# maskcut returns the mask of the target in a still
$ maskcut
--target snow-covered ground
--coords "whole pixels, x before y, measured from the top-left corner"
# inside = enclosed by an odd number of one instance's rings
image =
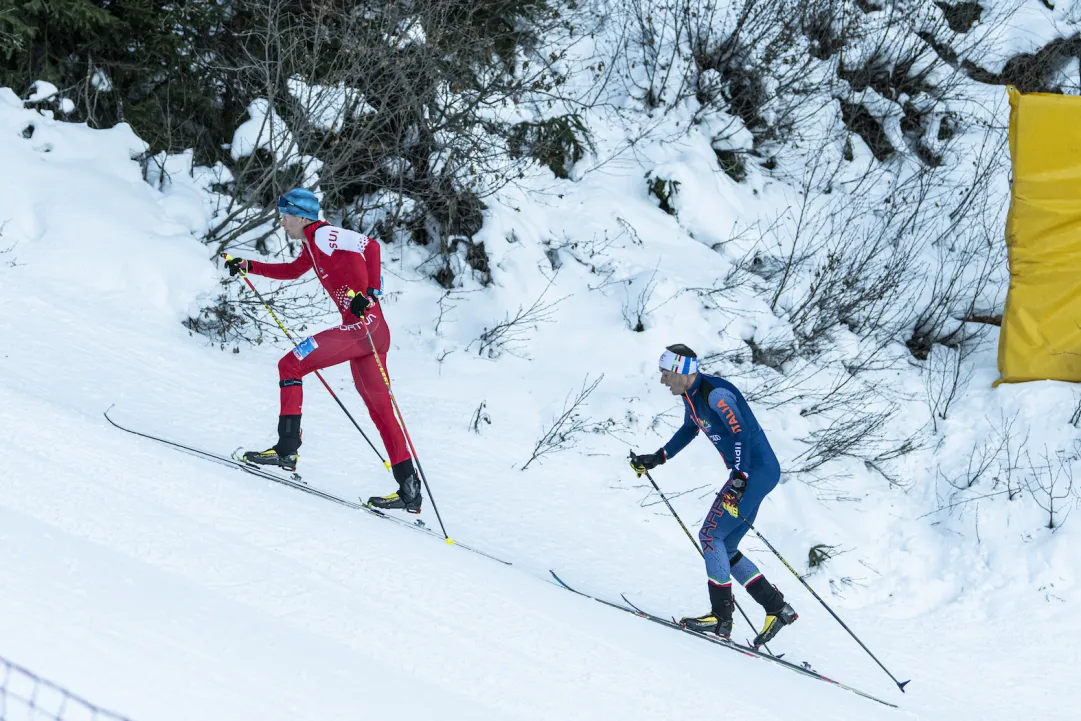
[[[841,457],[811,474],[791,474],[764,504],[756,526],[802,571],[811,546],[827,543],[842,552],[807,579],[897,677],[913,681],[904,696],[762,544],[749,537],[743,546],[801,614],[773,645],[792,659],[902,706],[898,711],[634,618],[554,587],[548,568],[585,592],[614,599],[620,592],[661,615],[701,613],[707,605],[701,562],[674,520],[625,465],[627,450],[653,451],[671,434],[679,409],[658,382],[655,359],[667,344],[684,342],[702,354],[743,350],[747,340],[791,337],[791,327],[749,283],[708,304],[687,288],[714,288],[751,247],[737,230],[798,202],[791,187],[753,169],[743,185],[718,172],[706,133],[651,140],[618,154],[626,128],[595,138],[596,155],[575,167],[575,181],[556,183],[542,170],[491,203],[482,232],[495,283],[447,293],[416,271],[423,253],[413,245],[384,248],[395,389],[450,535],[514,562],[509,568],[402,528],[116,431],[101,417],[106,407],[126,425],[220,452],[270,445],[277,415],[276,361],[286,346],[220,350],[180,324],[218,293],[222,270],[200,240],[215,209],[207,172],[171,158],[172,181],[151,188],[133,158],[144,146],[128,127],[97,131],[49,119],[0,89],[0,153],[10,171],[0,179],[0,424],[9,458],[0,488],[0,654],[138,721],[177,719],[498,718],[671,718],[734,713],[754,719],[1070,719],[1078,663],[1077,530],[1069,498],[1052,532],[1032,490],[1031,467],[1075,447],[1074,390],[1056,382],[989,388],[996,375],[994,331],[964,360],[971,377],[947,417],[921,434],[921,447],[882,466],[906,487],[898,488],[861,460]],[[351,498],[389,491],[391,479],[318,383],[308,383],[301,471],[311,485]],[[899,341],[881,351],[882,369],[859,376],[878,391],[874,402],[897,407],[883,442],[905,438],[928,423],[924,370]],[[697,528],[726,472],[715,452],[701,439],[654,474],[690,527]],[[801,415],[796,402],[753,405],[787,471],[798,467],[808,437],[829,425],[819,414]],[[1015,479],[982,478],[959,496],[948,486],[1008,428],[1029,442]],[[537,439],[577,390],[604,374],[581,414],[590,428],[571,449],[528,462]],[[552,314],[497,358],[478,353],[477,336],[544,293]],[[833,387],[842,361],[859,353],[859,340],[840,331],[804,389],[817,401]],[[643,172],[680,181],[676,217],[664,214],[646,193]],[[343,368],[325,375],[370,434],[376,436]],[[711,369],[758,388],[767,376],[729,358]],[[984,88],[978,104],[1004,123],[1004,91]],[[642,298],[645,331],[633,333],[625,319]],[[855,163],[871,163],[869,152],[857,144]],[[482,401],[490,422],[471,423]],[[737,590],[756,624],[760,611]]]

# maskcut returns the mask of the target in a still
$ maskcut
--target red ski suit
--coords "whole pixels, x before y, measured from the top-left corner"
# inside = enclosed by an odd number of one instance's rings
[[[342,326],[325,330],[305,340],[280,360],[278,365],[282,416],[302,413],[303,386],[301,378],[314,371],[348,361],[354,382],[385,445],[391,465],[409,459],[410,455],[402,431],[395,418],[388,389],[373,352],[372,343],[385,370],[390,340],[389,330],[378,305],[372,305],[362,321],[350,312],[348,292],[367,293],[369,288],[381,290],[381,271],[380,248],[378,241],[319,220],[307,226],[301,252],[294,261],[287,263],[248,262],[248,273],[280,280],[293,280],[312,268],[342,315]]]

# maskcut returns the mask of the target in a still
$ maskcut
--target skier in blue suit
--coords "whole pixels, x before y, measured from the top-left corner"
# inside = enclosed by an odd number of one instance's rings
[[[678,344],[668,347],[660,359],[661,381],[673,394],[682,396],[685,410],[684,422],[666,445],[653,454],[632,455],[631,466],[640,475],[672,458],[702,431],[716,447],[730,471],[729,477],[715,500],[699,534],[706,565],[711,612],[702,616],[682,618],[681,624],[696,631],[714,633],[726,639],[731,637],[733,611],[731,578],[735,577],[767,612],[764,626],[753,642],[756,647],[769,641],[785,626],[799,618],[779,590],[768,582],[752,561],[740,553],[737,546],[749,528],[740,516],[753,523],[762,500],[777,485],[780,475],[779,463],[765,435],[739,390],[724,378],[699,373],[696,353],[685,345]]]

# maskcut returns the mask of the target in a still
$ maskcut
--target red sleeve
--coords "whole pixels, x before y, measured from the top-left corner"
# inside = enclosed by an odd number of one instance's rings
[[[381,285],[382,278],[381,271],[381,248],[378,240],[374,238],[370,238],[369,242],[364,254],[366,267],[368,288],[373,288],[380,291],[382,290]]]
[[[279,280],[292,280],[300,277],[312,267],[311,255],[303,246],[300,253],[296,259],[288,263],[266,263],[248,260],[248,272],[252,274]]]

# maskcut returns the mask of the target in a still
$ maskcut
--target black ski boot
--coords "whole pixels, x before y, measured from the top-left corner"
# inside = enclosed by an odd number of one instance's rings
[[[711,633],[730,641],[733,624],[733,601],[730,585],[716,585],[709,582],[708,587],[712,609],[711,613],[697,617],[685,617],[681,619],[680,625],[688,629],[702,633]]]
[[[421,483],[414,468],[412,459],[408,459],[392,466],[392,472],[399,485],[399,491],[385,496],[374,496],[369,498],[368,504],[373,507],[381,509],[401,509],[418,515],[421,511],[422,500]]]
[[[791,606],[784,601],[783,595],[776,587],[769,584],[763,576],[760,576],[746,586],[746,591],[766,610],[766,617],[762,631],[753,640],[752,645],[756,648],[772,640],[784,626],[790,625],[798,619],[798,615]]]
[[[261,452],[249,451],[244,453],[242,457],[247,462],[259,465],[269,465],[276,466],[291,472],[296,470],[298,455],[297,451],[301,443],[301,435],[300,426],[301,414],[295,415],[283,415],[279,417],[278,431],[279,439],[277,444],[271,448]]]
[[[798,615],[789,604],[783,603],[782,608],[771,614],[767,614],[762,631],[756,636],[752,644],[756,648],[772,640],[779,632],[783,627],[793,623],[798,619]]]

